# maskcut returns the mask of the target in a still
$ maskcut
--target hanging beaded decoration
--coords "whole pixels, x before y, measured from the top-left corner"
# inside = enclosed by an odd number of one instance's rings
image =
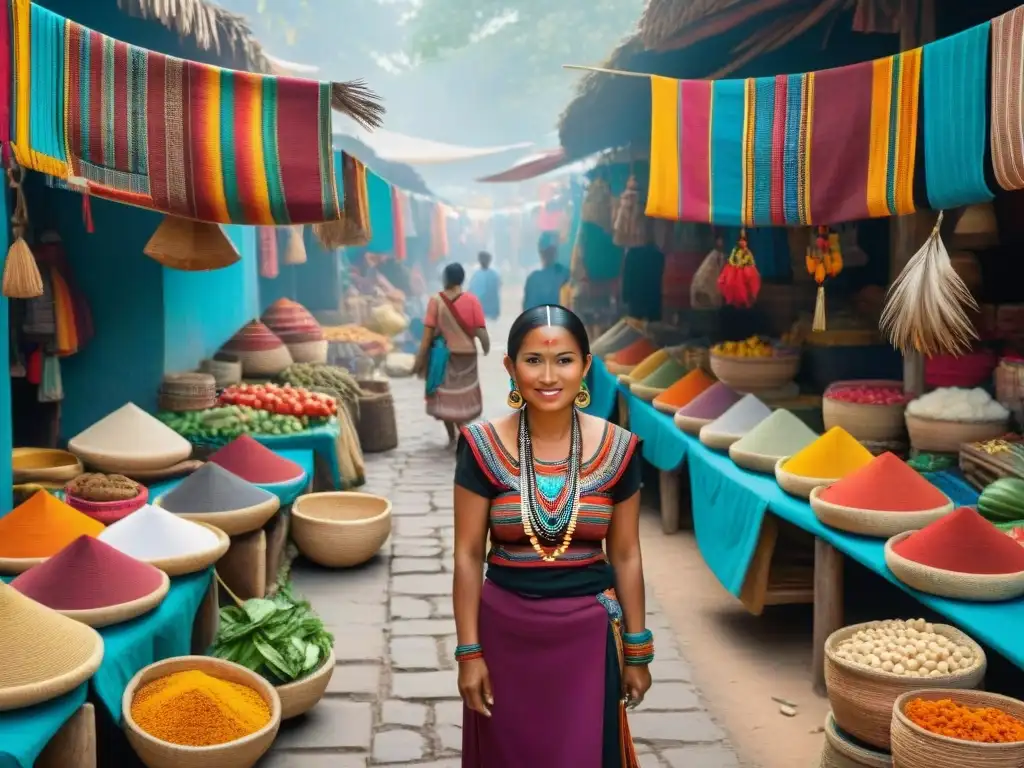
[[[552,562],[565,553],[571,543],[579,515],[582,439],[577,410],[573,408],[565,485],[558,498],[564,502],[557,505],[554,515],[547,514],[537,479],[533,451],[524,408],[520,413],[518,429],[521,511],[524,532],[539,557],[546,562]],[[550,552],[542,545],[542,541],[550,547],[555,546]]]

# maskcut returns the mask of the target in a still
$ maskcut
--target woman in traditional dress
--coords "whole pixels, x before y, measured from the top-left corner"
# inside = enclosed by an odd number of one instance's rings
[[[489,353],[490,343],[480,302],[473,294],[462,291],[466,273],[459,263],[447,265],[443,274],[444,290],[429,300],[424,321],[425,329],[414,370],[426,379],[426,412],[444,423],[451,447],[455,445],[459,427],[478,418],[482,411],[482,398],[479,384],[476,339],[485,355]]]
[[[463,768],[634,768],[638,765],[625,716],[626,708],[640,703],[652,683],[648,665],[653,658],[653,636],[645,627],[645,595],[638,527],[640,471],[636,437],[630,432],[581,411],[590,401],[583,379],[591,363],[588,337],[579,318],[561,306],[545,305],[525,311],[510,328],[505,365],[512,380],[508,403],[516,413],[463,428],[458,446],[455,482],[455,540],[454,611],[458,636],[459,689],[464,703]],[[486,582],[480,579],[486,561]]]

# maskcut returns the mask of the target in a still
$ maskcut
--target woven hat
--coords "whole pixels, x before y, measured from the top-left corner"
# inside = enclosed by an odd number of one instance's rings
[[[184,519],[162,508],[147,504],[134,513],[110,526],[100,535],[100,540],[130,556],[149,563],[171,575],[194,572],[209,566],[223,555],[229,545],[229,540],[223,532],[215,528]]]
[[[58,697],[72,690],[90,678],[99,667],[103,657],[103,640],[94,629],[61,615],[21,594],[11,586],[0,581],[0,635],[3,639],[3,662],[0,666],[0,711],[24,708]]]
[[[227,267],[241,260],[238,251],[219,224],[193,221],[174,216],[166,216],[144,247],[144,253],[165,267],[186,271],[207,271]]]
[[[286,298],[281,298],[271,304],[261,317],[262,322],[287,345],[299,342],[318,341],[325,339],[323,330],[312,314],[303,305]]]
[[[157,419],[132,403],[127,403],[74,437],[68,443],[69,450],[81,458],[88,464],[102,471],[130,475],[134,472],[164,469],[188,459],[193,449],[187,440]]]
[[[210,462],[186,478],[172,490],[156,501],[158,505],[188,520],[203,522],[221,529],[230,536],[238,535],[260,529],[279,510],[280,502],[276,495],[260,488],[217,464]]]
[[[167,594],[169,583],[167,575],[150,565],[137,560],[92,537],[81,536],[47,561],[30,569],[11,582],[11,586],[24,595],[64,615],[94,627],[102,627],[132,619],[155,608]]]
[[[252,377],[277,376],[293,362],[288,349],[279,337],[260,321],[254,320],[244,326],[222,347],[221,352],[238,358],[242,364],[244,377]]]
[[[209,462],[217,464],[251,483],[262,486],[293,482],[305,474],[304,470],[297,464],[280,456],[248,435],[242,435],[210,456]]]
[[[0,519],[0,573],[19,573],[54,555],[81,535],[98,536],[105,530],[103,524],[74,509],[47,492],[41,490]]]

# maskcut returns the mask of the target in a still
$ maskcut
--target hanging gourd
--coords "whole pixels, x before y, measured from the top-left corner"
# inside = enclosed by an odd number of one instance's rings
[[[719,276],[717,284],[719,292],[727,305],[745,308],[752,307],[758,296],[761,285],[761,278],[756,266],[753,254],[748,246],[745,228],[740,230],[739,238]]]
[[[812,327],[812,332],[824,332],[827,328],[824,284],[826,279],[835,278],[842,270],[843,263],[839,236],[826,226],[819,226],[816,239],[813,244],[808,246],[806,254],[806,268],[817,284],[817,292]]]

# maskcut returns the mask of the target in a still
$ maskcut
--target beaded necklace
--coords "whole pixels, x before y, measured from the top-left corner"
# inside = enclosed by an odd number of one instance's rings
[[[520,412],[518,430],[521,514],[524,532],[539,557],[546,562],[552,562],[565,553],[571,543],[578,519],[580,502],[580,482],[582,447],[582,439],[577,410],[573,407],[570,438],[570,445],[564,491],[558,495],[568,503],[561,504],[554,515],[546,514],[537,480],[533,451],[524,407]],[[560,537],[562,542],[549,552],[540,541],[550,546],[557,544]]]

